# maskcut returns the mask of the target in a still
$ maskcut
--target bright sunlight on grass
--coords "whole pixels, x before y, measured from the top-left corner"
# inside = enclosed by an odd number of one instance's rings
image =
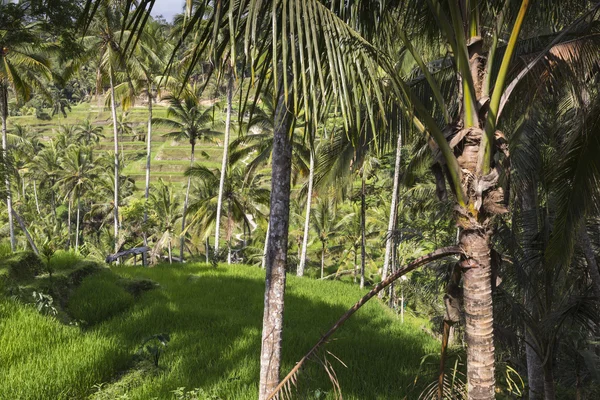
[[[134,399],[177,399],[173,391],[183,387],[183,393],[199,387],[206,398],[239,399],[255,399],[257,390],[264,284],[264,271],[246,266],[213,267],[197,265],[162,265],[152,269],[114,267],[112,271],[127,279],[149,279],[161,285],[156,289],[144,292],[133,306],[124,310],[132,299],[118,284],[116,277],[105,271],[87,277],[69,299],[69,309],[75,318],[86,320],[109,318],[89,328],[62,325],[51,317],[40,315],[35,309],[5,298],[0,301],[0,399],[50,399],[85,398],[91,394],[97,399],[119,398]],[[422,331],[423,321],[407,317],[404,325],[379,303],[373,301],[358,312],[334,337],[325,349],[333,353],[327,357],[333,364],[346,399],[386,399],[418,396],[422,387],[412,387],[423,355],[437,351],[439,343]],[[290,276],[286,299],[283,372],[289,370],[342,313],[364,293],[360,289],[341,282],[323,282]],[[316,361],[300,374],[298,399],[333,398],[331,385],[324,370]],[[170,341],[158,361],[158,368],[137,360],[135,354],[147,338],[160,333],[169,333]],[[334,358],[339,356],[346,368]]]

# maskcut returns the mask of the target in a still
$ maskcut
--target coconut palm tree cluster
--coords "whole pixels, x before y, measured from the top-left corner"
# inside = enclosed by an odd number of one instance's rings
[[[595,1],[496,0],[352,1],[288,0],[189,1],[172,24],[151,18],[152,0],[128,1],[88,0],[76,14],[80,48],[68,60],[60,56],[61,40],[19,15],[0,28],[0,110],[2,118],[4,200],[3,231],[12,249],[69,248],[96,259],[134,247],[149,246],[143,264],[194,260],[252,264],[265,268],[265,292],[258,399],[291,398],[305,362],[319,359],[334,332],[369,299],[378,297],[400,314],[408,310],[431,320],[433,333],[440,338],[440,363],[427,398],[489,399],[527,396],[531,399],[599,397],[600,272],[597,259],[599,247],[600,152],[600,3]],[[370,290],[308,352],[285,377],[281,372],[286,276],[289,272],[308,279],[340,279]],[[62,125],[51,140],[9,119],[32,97],[46,97],[52,115],[67,116],[72,100],[65,96],[67,86],[109,109],[113,152],[102,152],[99,145],[106,129],[91,119],[75,126]],[[160,180],[151,185],[154,129],[166,130],[165,137],[191,147],[184,185]],[[128,159],[121,145],[124,135],[146,142],[144,189],[124,173]],[[148,113],[144,125],[127,120],[127,109],[141,102]],[[445,362],[449,351],[464,353],[464,371]],[[222,146],[216,169],[204,147],[208,141]],[[340,390],[330,364],[324,363],[336,390]],[[166,108],[165,116],[154,116],[159,103]]]

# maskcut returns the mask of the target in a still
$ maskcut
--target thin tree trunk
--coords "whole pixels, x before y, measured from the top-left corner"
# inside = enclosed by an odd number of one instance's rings
[[[360,288],[363,289],[365,284],[365,274],[366,252],[366,203],[365,183],[364,172],[362,177],[361,192],[361,261],[360,284]]]
[[[538,234],[537,212],[536,209],[536,189],[537,185],[533,182],[527,182],[522,190],[521,199],[521,215],[523,228],[523,239],[524,245],[525,269],[527,274],[532,274],[536,265],[528,265],[535,257],[535,252],[533,243]],[[533,346],[535,342],[530,330],[525,327],[525,347],[529,393],[529,400],[541,400],[544,396],[544,382],[543,377],[544,373],[542,359]],[[532,280],[526,287],[524,297],[525,309],[537,320],[538,314],[534,295],[535,289],[531,287],[534,283]]]
[[[146,166],[145,189],[144,221],[143,238],[144,246],[148,246],[147,234],[146,229],[147,229],[148,215],[147,209],[148,205],[150,181],[151,161],[151,146],[152,124],[153,109],[152,106],[152,85],[149,81],[147,90],[148,94],[148,111],[147,134],[147,145]],[[142,256],[142,262],[145,267],[147,264],[147,256],[145,251]]]
[[[291,168],[292,146],[289,133],[292,120],[290,105],[286,100],[282,88],[279,88],[279,97],[274,120],[274,131],[272,157],[272,169],[268,249],[266,257],[266,269],[264,311],[260,365],[259,400],[264,400],[278,386],[281,361],[281,344],[283,329],[284,295],[285,291],[287,254],[287,247],[289,228],[290,195],[291,189]],[[288,102],[293,97],[288,96]]]
[[[119,252],[119,203],[118,205],[119,197],[119,145],[116,108],[116,102],[114,90],[114,75],[112,67],[109,67],[109,74],[111,94],[111,108],[113,123],[114,145],[115,156],[114,163],[114,229],[115,253]]]
[[[2,147],[4,163],[6,164],[8,160],[7,125],[8,112],[7,89],[5,86],[0,86],[0,104],[1,108],[0,111],[2,126]],[[13,219],[13,212],[11,189],[9,174],[9,170],[5,170],[5,175],[6,197],[9,227],[11,248],[12,253],[16,251],[16,242]]]
[[[553,362],[552,357],[549,357],[544,366],[544,400],[555,400],[556,396],[554,379],[553,368]]]
[[[189,197],[191,182],[191,174],[188,179],[186,191],[182,216],[182,223],[180,243],[180,262],[183,263],[184,261],[184,257],[185,233],[187,210],[189,202]],[[190,169],[193,165],[195,156],[195,143],[192,143],[191,153],[190,160]]]
[[[231,266],[231,241],[233,226],[233,222],[231,212],[232,214],[232,209],[231,199],[228,199],[227,221],[227,243],[228,247],[227,264]]]
[[[321,279],[323,279],[324,273],[324,267],[325,249],[325,244],[323,241],[322,245],[321,258]]]
[[[270,222],[268,222],[267,225],[267,231],[266,233],[264,246],[262,260],[261,268],[265,270],[267,254],[269,241],[270,229]]]
[[[169,239],[168,248],[168,254],[169,264],[172,264],[172,248],[170,240]]]
[[[41,212],[40,210],[38,198],[37,191],[37,187],[35,179],[33,179],[34,197],[37,211],[39,216],[41,216]]]
[[[209,250],[210,252],[209,243],[209,239],[210,238],[206,237],[206,255],[205,253],[206,260],[206,264],[209,264]]]
[[[72,233],[71,223],[72,205],[72,201],[70,197],[69,196],[68,205],[68,229],[67,248],[70,249],[71,247],[71,231]]]
[[[357,280],[357,273],[356,273],[359,268],[358,263],[358,246],[353,246],[354,251],[354,255],[353,274],[353,283],[356,284]]]
[[[460,246],[464,252],[462,264],[464,270],[463,277],[463,286],[464,306],[466,319],[465,330],[467,349],[467,364],[468,394],[470,400],[489,400],[495,398],[494,355],[493,328],[493,315],[491,281],[490,239],[487,234],[478,230],[462,229],[460,235]]]
[[[396,151],[395,164],[394,177],[392,195],[390,210],[390,215],[388,225],[388,229],[386,237],[386,246],[384,258],[384,264],[382,274],[382,281],[387,278],[392,247],[392,240],[391,235],[394,230],[397,216],[397,202],[399,182],[401,158],[402,140],[402,136],[400,132],[398,134]],[[380,298],[382,294],[380,293]]]
[[[310,221],[310,217],[312,196],[314,176],[314,156],[311,150],[310,156],[308,189],[306,206],[305,219],[301,254],[300,261],[297,271],[297,276],[303,276],[305,268],[307,252],[308,241]]]
[[[77,204],[77,212],[76,231],[75,246],[75,250],[78,251],[79,245],[79,240],[80,220],[80,214],[81,208],[80,197],[78,193]]]
[[[224,137],[222,162],[221,173],[219,184],[219,188],[216,219],[215,224],[215,253],[218,253],[219,245],[220,225],[221,211],[223,198],[223,194],[228,162],[228,150],[230,137],[231,123],[231,118],[233,99],[233,83],[234,77],[233,72],[231,69],[228,76],[227,95],[227,108],[225,130]]]
[[[33,251],[36,255],[39,255],[39,252],[35,243],[28,230],[23,219],[19,216],[15,210],[13,209],[12,211],[15,218],[20,226],[26,237],[26,238],[30,245]]]

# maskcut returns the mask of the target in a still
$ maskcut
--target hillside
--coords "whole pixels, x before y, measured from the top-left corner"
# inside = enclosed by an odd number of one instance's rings
[[[71,108],[66,117],[56,116],[48,120],[40,119],[33,115],[19,116],[10,117],[8,121],[9,130],[17,124],[32,130],[40,135],[44,143],[55,137],[60,126],[78,125],[89,119],[94,125],[102,126],[104,137],[95,147],[101,153],[113,151],[114,147],[111,115],[109,109],[101,109],[95,104],[81,103]],[[147,109],[141,104],[126,111],[125,117],[120,108],[117,115],[120,121],[126,123],[132,128],[132,132],[121,136],[119,146],[125,157],[125,167],[122,173],[135,180],[137,189],[143,189],[145,174],[146,151]],[[183,173],[189,165],[189,161],[191,146],[187,143],[174,141],[163,136],[169,129],[154,124],[152,136],[152,158],[151,183],[161,178],[168,182],[184,182]],[[196,147],[196,161],[210,168],[220,168],[221,164],[222,151],[221,138],[216,138],[214,142],[199,142]],[[152,110],[154,118],[165,117],[167,108],[157,103]],[[217,111],[216,118],[224,117],[221,111]],[[222,129],[217,126],[216,130]]]
[[[59,323],[56,318],[42,315],[34,308],[4,297],[0,299],[0,399],[85,398],[92,393],[94,399],[176,399],[183,398],[216,399],[254,399],[257,391],[264,283],[264,270],[238,265],[233,267],[194,265],[161,265],[155,268],[105,268],[86,277],[69,295],[66,309],[71,318],[58,315],[63,321],[70,320],[71,326]],[[374,301],[362,309],[337,333],[327,349],[345,363],[346,368],[329,355],[328,359],[334,365],[345,399],[368,399],[417,398],[429,377],[422,377],[414,387],[422,356],[439,350],[438,342],[423,331],[424,321],[408,317],[404,324],[380,303]],[[321,335],[362,293],[358,288],[339,282],[317,281],[290,276],[286,301],[283,370],[288,371]],[[311,363],[300,375],[298,399],[333,398],[332,386],[319,363]],[[170,339],[156,367],[146,357],[136,358],[135,353],[149,336],[167,333]],[[60,271],[71,276],[82,262],[63,256],[63,261],[54,274],[55,285],[62,281]],[[151,280],[160,286],[149,291],[131,292],[130,288],[139,286],[140,279]],[[72,314],[97,322],[80,321],[76,327]],[[195,397],[180,393],[197,388]],[[48,276],[42,275],[34,279],[47,281]]]

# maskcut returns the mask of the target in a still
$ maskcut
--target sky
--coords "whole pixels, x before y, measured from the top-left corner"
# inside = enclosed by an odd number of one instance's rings
[[[151,14],[154,16],[162,15],[167,21],[171,22],[174,15],[182,12],[183,5],[185,4],[185,0],[156,0],[153,8]]]

